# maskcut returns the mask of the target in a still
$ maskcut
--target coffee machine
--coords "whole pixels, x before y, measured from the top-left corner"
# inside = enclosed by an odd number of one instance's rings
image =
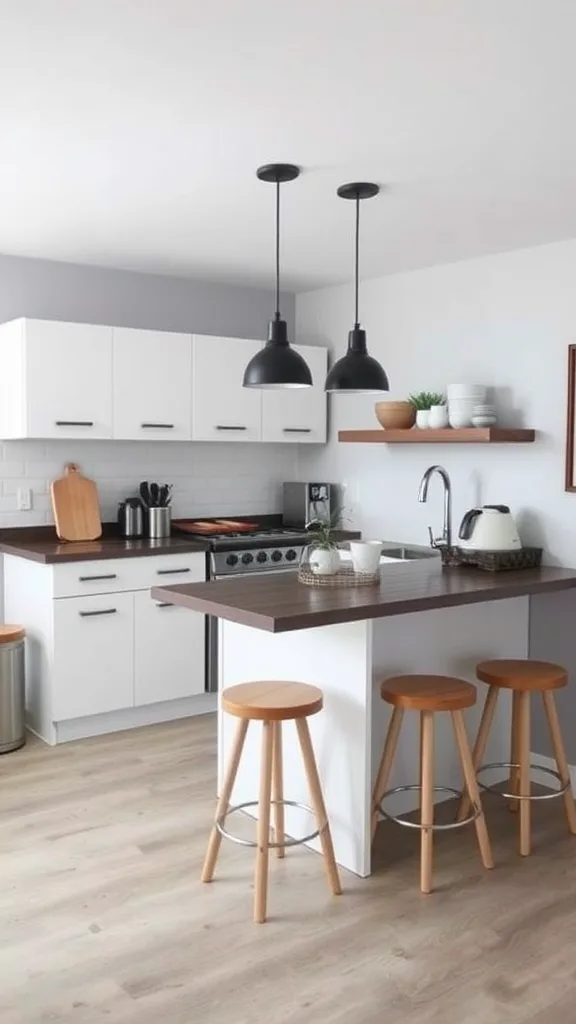
[[[298,482],[289,482],[283,484],[283,526],[293,528],[304,529],[308,523],[317,520],[328,522],[335,507],[334,486],[328,483]]]

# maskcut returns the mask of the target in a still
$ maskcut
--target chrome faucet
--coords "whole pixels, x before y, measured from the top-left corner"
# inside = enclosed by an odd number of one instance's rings
[[[444,516],[442,537],[435,539],[431,526],[428,527],[431,548],[447,547],[451,547],[452,541],[452,520],[451,497],[451,482],[448,472],[441,466],[437,465],[433,465],[426,470],[421,481],[418,494],[418,501],[422,503],[427,502],[428,490],[430,481],[434,473],[438,473],[443,482],[444,490]]]

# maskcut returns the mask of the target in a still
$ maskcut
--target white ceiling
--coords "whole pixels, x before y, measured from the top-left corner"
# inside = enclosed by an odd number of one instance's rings
[[[273,267],[273,187],[256,181],[254,170],[261,163],[284,159],[302,165],[303,177],[284,187],[283,284],[298,291],[351,278],[353,206],[335,198],[338,184],[363,178],[387,185],[384,194],[364,205],[362,275],[370,276],[576,236],[576,1],[567,0],[269,0],[0,0],[0,252],[256,284],[271,283]]]

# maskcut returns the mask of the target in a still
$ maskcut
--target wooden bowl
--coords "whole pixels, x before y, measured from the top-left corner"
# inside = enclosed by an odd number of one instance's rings
[[[376,416],[381,426],[385,429],[395,430],[400,429],[410,429],[414,425],[416,418],[416,411],[410,402],[406,401],[383,401],[375,404],[375,410]]]

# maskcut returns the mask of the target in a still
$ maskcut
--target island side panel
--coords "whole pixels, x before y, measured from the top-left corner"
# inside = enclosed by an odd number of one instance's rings
[[[392,708],[379,698],[382,678],[407,673],[452,675],[478,685],[478,704],[465,713],[470,744],[474,741],[488,687],[476,681],[475,668],[480,660],[499,657],[524,658],[528,656],[529,624],[529,597],[523,597],[466,606],[434,610],[375,620],[373,641],[374,681],[372,747],[372,779],[375,779]],[[442,713],[435,715],[435,783],[461,789],[463,781],[449,714]],[[408,711],[404,717],[395,763],[387,788],[418,783],[419,714]],[[500,695],[485,762],[510,761],[510,696],[504,690]],[[386,805],[393,814],[402,814],[418,807],[417,793],[409,792],[394,795]],[[502,771],[484,779],[490,783],[506,776],[507,772]],[[449,794],[436,794],[436,802],[449,798]]]
[[[258,679],[302,681],[321,687],[325,698],[323,711],[308,719],[331,826],[336,858],[340,865],[363,877],[370,874],[370,842],[369,827],[371,778],[370,751],[372,684],[371,642],[372,624],[364,621],[280,634],[273,634],[220,620],[220,688]],[[294,724],[287,721],[283,726],[285,798],[310,805],[310,801]],[[261,723],[251,723],[232,803],[258,799]],[[228,756],[236,721],[219,710],[219,786]],[[288,836],[297,837],[310,833],[315,827],[311,815],[298,809],[286,808],[286,828]],[[315,839],[309,846],[319,851],[319,843]]]

